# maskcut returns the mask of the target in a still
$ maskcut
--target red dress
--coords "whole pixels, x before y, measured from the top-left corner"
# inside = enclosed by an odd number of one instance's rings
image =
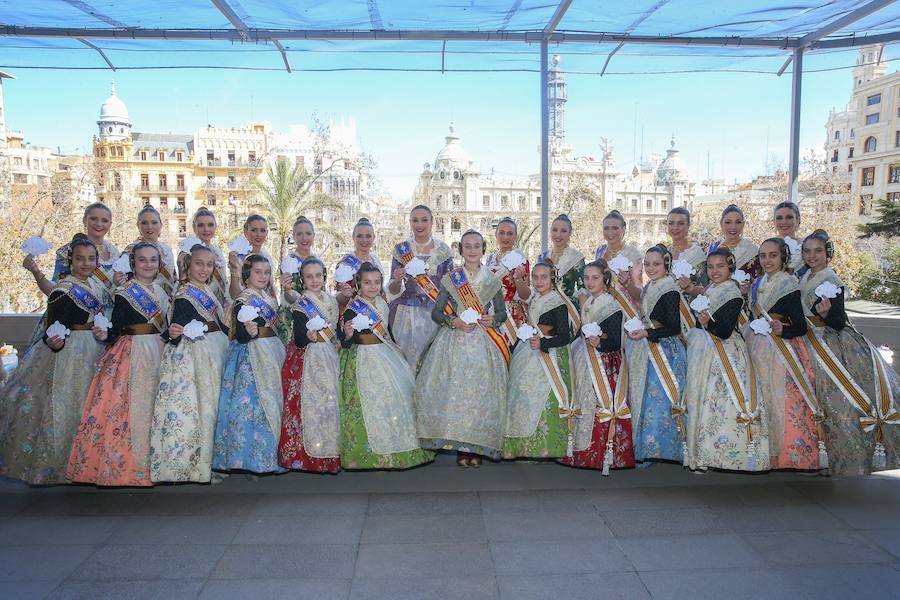
[[[516,326],[519,327],[527,321],[527,304],[523,301],[515,298],[517,291],[512,272],[508,271],[501,279],[508,316],[512,318]],[[486,266],[496,273],[500,266],[500,261],[502,257],[499,252],[487,257]],[[526,279],[530,276],[530,262],[526,259],[523,266]]]
[[[567,457],[560,460],[562,464],[575,467],[594,469],[602,469],[611,421],[600,422],[599,413],[595,418],[590,445],[584,450],[574,452],[572,457]],[[613,463],[611,467],[615,469],[631,468],[635,467],[631,420],[617,419],[615,423],[615,433],[613,441]],[[619,374],[623,358],[623,350],[612,352],[606,352],[600,353],[600,358],[603,364],[613,394],[615,394],[618,384]]]
[[[281,433],[278,445],[278,462],[281,467],[295,470],[324,473],[338,473],[341,468],[340,458],[314,458],[306,452],[303,441],[303,426],[301,412],[301,390],[304,358],[306,347],[298,348],[292,339],[287,348],[287,354],[282,370],[282,383],[284,398]]]

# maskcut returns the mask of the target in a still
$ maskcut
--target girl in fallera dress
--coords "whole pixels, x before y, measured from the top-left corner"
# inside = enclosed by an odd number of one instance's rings
[[[293,336],[288,348],[281,375],[284,401],[278,453],[279,464],[284,468],[321,473],[335,473],[340,471],[338,386],[339,364],[337,331],[339,308],[334,296],[325,289],[326,279],[325,265],[317,258],[307,258],[300,270],[302,291],[292,306],[293,318]],[[309,329],[308,324],[315,318],[320,318],[325,327]]]
[[[638,377],[630,377],[630,383],[635,383],[630,392],[635,444],[635,459],[639,461],[658,460],[684,462],[686,446],[683,394],[685,385],[687,366],[685,345],[681,338],[682,323],[679,308],[681,297],[680,289],[670,275],[671,255],[666,247],[659,244],[647,250],[644,259],[644,271],[650,280],[640,293],[641,313],[644,328],[630,331],[627,337],[633,341],[648,340],[646,345],[635,346],[629,357],[629,369]],[[634,298],[638,290],[631,289]]]
[[[813,351],[816,394],[822,403],[825,414],[824,426],[829,454],[829,470],[831,474],[856,476],[869,474],[873,471],[900,468],[900,414],[897,410],[897,403],[900,398],[900,378],[890,366],[885,364],[879,351],[848,320],[844,304],[846,289],[843,282],[830,265],[834,252],[834,246],[826,231],[818,230],[805,238],[802,247],[805,264],[808,268],[800,280],[803,308],[810,330],[806,333]],[[827,282],[838,288],[833,298],[819,296],[816,289]]]
[[[771,328],[770,333],[756,333],[751,321],[744,331],[753,364],[758,367],[762,393],[767,408],[771,469],[783,469],[815,470],[828,466],[824,433],[819,425],[824,417],[815,392],[815,384],[808,346],[804,341],[807,327],[797,278],[787,271],[790,260],[790,250],[781,238],[771,238],[760,244],[759,261],[764,273],[753,284],[750,301],[753,318],[768,321]]]
[[[228,341],[223,308],[207,286],[216,268],[216,257],[208,247],[198,244],[193,247],[184,264],[188,278],[174,294],[169,321],[168,342],[163,352],[159,372],[159,383],[151,426],[150,461],[151,481],[156,482],[209,482],[212,476],[211,467],[219,397],[224,362]],[[194,320],[207,326],[202,336],[192,339],[182,334],[185,326]]]
[[[695,273],[688,277],[681,277],[676,280],[678,284],[684,294],[696,295],[702,292],[703,288],[709,281],[705,271],[706,253],[700,245],[689,239],[691,220],[690,211],[684,207],[675,207],[669,211],[666,222],[668,234],[672,241],[668,248],[674,260],[685,260],[694,268]]]
[[[283,401],[281,369],[285,359],[285,347],[275,332],[278,304],[277,299],[271,295],[271,264],[264,256],[252,254],[245,258],[241,266],[240,276],[243,288],[227,313],[230,341],[226,356],[220,392],[212,469],[221,471],[240,470],[256,473],[283,472],[277,461],[277,447],[281,426],[281,414]],[[256,310],[259,315],[251,320],[239,321],[240,310],[245,306]]]
[[[431,312],[438,294],[441,279],[454,267],[450,248],[443,242],[432,237],[433,219],[432,212],[427,206],[417,205],[410,213],[411,238],[395,247],[392,254],[391,275],[388,291],[391,298],[389,322],[392,334],[409,364],[416,370],[424,354],[437,332],[439,326],[431,320]],[[406,264],[417,258],[425,263],[425,273],[414,277],[406,273]]]
[[[269,229],[267,221],[263,216],[256,214],[248,216],[243,226],[243,234],[251,245],[251,250],[247,256],[254,255],[263,257],[272,265],[272,256],[265,250],[264,246],[268,238]],[[240,295],[245,286],[241,276],[243,263],[246,257],[231,250],[228,255],[228,262],[230,274],[229,294],[230,298],[235,299]],[[272,297],[276,295],[273,284],[270,280],[268,292]]]
[[[226,307],[228,285],[226,269],[227,265],[225,255],[219,246],[214,243],[215,235],[217,228],[217,223],[214,213],[206,207],[200,207],[192,218],[192,228],[195,236],[213,253],[215,261],[215,268],[207,286],[210,292],[222,307]],[[181,251],[178,258],[178,271],[182,281],[188,277],[187,259],[190,253]]]
[[[565,299],[557,287],[555,268],[548,262],[538,262],[532,270],[533,290],[529,301],[528,324],[539,332],[533,337],[516,345],[512,355],[507,393],[506,436],[503,449],[503,458],[561,458],[568,455],[570,436],[574,444],[569,345],[572,339],[572,330]]]
[[[721,247],[709,255],[706,264],[710,282],[703,292],[710,302],[710,307],[698,313],[696,326],[688,334],[688,372],[685,403],[687,409],[689,466],[696,470],[711,468],[738,471],[764,471],[769,469],[769,444],[765,401],[743,337],[737,330],[738,318],[743,306],[743,299],[736,283],[731,276],[736,267],[734,256],[727,248]]]
[[[623,345],[624,312],[618,301],[609,293],[614,280],[605,259],[598,259],[585,265],[584,280],[587,293],[581,307],[582,328],[589,323],[596,323],[602,332],[598,335],[587,335],[583,330],[572,345],[572,359],[576,376],[575,394],[581,414],[575,421],[574,446],[573,456],[565,458],[560,462],[570,466],[601,470],[607,475],[610,468],[621,469],[635,467],[632,433],[631,416],[627,398],[628,385]]]
[[[407,469],[433,460],[433,453],[420,447],[416,433],[414,397],[415,384],[412,369],[393,339],[387,324],[388,305],[382,297],[383,276],[377,267],[365,262],[356,273],[356,287],[360,290],[344,311],[341,338],[339,393],[340,419],[340,462],[343,469]]]
[[[623,215],[617,210],[613,210],[602,220],[602,227],[604,242],[596,249],[594,258],[606,260],[607,265],[620,254],[631,262],[631,268],[627,271],[623,271],[618,274],[614,283],[623,298],[630,298],[626,291],[629,282],[638,289],[643,286],[642,267],[643,258],[638,246],[625,242],[626,228],[626,222]],[[638,303],[634,302],[635,309],[639,308]]]
[[[99,202],[88,205],[84,210],[82,222],[84,234],[98,250],[98,261],[90,279],[101,285],[96,289],[103,290],[99,298],[103,304],[103,313],[108,319],[112,314],[114,289],[112,265],[120,257],[120,252],[113,243],[106,239],[112,224],[112,212],[105,204]],[[49,279],[45,276],[32,255],[26,255],[22,266],[32,274],[41,292],[49,296],[62,275],[68,273],[69,243],[56,250],[53,275]],[[39,323],[32,334],[28,346],[40,340],[44,332],[43,326]]]
[[[418,376],[415,395],[418,437],[423,448],[434,450],[456,450],[458,466],[480,466],[482,456],[499,461],[503,442],[503,424],[506,413],[506,395],[509,358],[509,345],[498,329],[506,322],[507,316],[501,281],[495,274],[480,264],[487,244],[479,232],[471,230],[464,233],[460,241],[463,265],[442,278],[440,291],[431,318],[441,326],[424,359]],[[467,323],[459,317],[468,309],[478,312],[477,322]]]
[[[66,468],[87,392],[103,349],[91,330],[94,317],[102,312],[102,301],[105,285],[92,276],[97,266],[97,249],[86,236],[78,233],[68,246],[65,258],[67,267],[61,269],[57,283],[49,294],[47,310],[40,325],[44,337],[29,348],[16,369],[0,390],[0,475],[37,485],[66,483]],[[46,335],[47,328],[57,322],[72,331],[64,337]]]
[[[377,267],[380,271],[385,272],[374,250],[376,236],[374,228],[367,218],[361,218],[353,228],[351,235],[354,246],[353,252],[346,255],[339,260],[336,266],[346,265],[352,269],[355,275],[362,263],[367,262]],[[344,307],[356,293],[352,280],[348,282],[335,282],[336,298],[340,307]]]
[[[299,273],[281,273],[279,280],[282,304],[279,306],[277,331],[279,336],[286,345],[291,341],[293,334],[293,319],[291,307],[298,297],[302,290]],[[312,248],[315,238],[315,229],[313,223],[304,216],[299,216],[294,223],[292,229],[292,238],[294,242],[294,248],[287,256],[294,257],[301,266],[306,259],[313,258]]]
[[[170,297],[177,287],[175,262],[172,250],[165,244],[160,242],[159,238],[162,230],[162,223],[160,215],[156,208],[150,205],[146,205],[137,214],[137,226],[139,233],[139,239],[129,245],[122,251],[126,254],[130,253],[133,247],[141,242],[153,244],[159,250],[161,259],[159,272],[156,281]],[[124,274],[116,273],[114,278],[117,285],[124,283]]]
[[[550,232],[551,248],[539,256],[538,261],[549,260],[554,266],[556,270],[557,285],[574,310],[578,309],[580,296],[584,294],[583,273],[585,262],[583,254],[570,246],[570,241],[573,231],[573,224],[567,215],[561,214],[551,222]]]
[[[110,345],[101,360],[86,397],[84,408],[69,460],[67,476],[71,481],[105,486],[150,486],[150,428],[157,391],[160,362],[164,344],[160,334],[167,329],[168,296],[157,282],[160,256],[158,249],[151,243],[141,243],[134,246],[129,257],[134,277],[116,290],[111,328],[107,330],[94,324],[93,331],[97,339]]]
[[[738,285],[743,297],[748,297],[752,281],[761,274],[758,259],[758,246],[751,241],[743,237],[745,218],[743,212],[738,206],[731,204],[724,209],[720,219],[720,226],[722,238],[710,244],[708,251],[712,252],[721,247],[728,249],[735,256],[736,269],[744,272],[749,277]]]
[[[773,211],[773,221],[777,236],[787,243],[791,252],[789,271],[799,277],[806,271],[800,272],[803,266],[802,252],[798,230],[801,220],[800,210],[797,203],[786,201],[776,205]]]
[[[512,252],[516,252],[522,256],[526,256],[524,252],[515,247],[518,235],[517,223],[512,219],[506,216],[500,220],[495,231],[495,237],[499,250],[488,257],[485,264],[494,273],[501,278],[507,317],[506,325],[502,329],[502,333],[506,336],[510,347],[516,342],[515,329],[526,322],[528,301],[531,293],[530,282],[530,263],[526,257],[523,264],[510,271],[503,263],[504,258]]]

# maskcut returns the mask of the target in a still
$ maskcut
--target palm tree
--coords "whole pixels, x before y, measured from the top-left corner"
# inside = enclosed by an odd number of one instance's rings
[[[322,175],[310,175],[302,165],[291,166],[286,159],[278,159],[271,163],[266,164],[265,177],[255,179],[253,183],[258,191],[263,205],[265,214],[272,230],[277,231],[278,243],[277,247],[279,260],[284,259],[293,224],[302,214],[311,217],[325,209],[341,210],[341,204],[329,196],[314,191],[314,184]]]

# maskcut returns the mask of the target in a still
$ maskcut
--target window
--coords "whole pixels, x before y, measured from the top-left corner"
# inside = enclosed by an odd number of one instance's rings
[[[187,236],[187,220],[184,218],[179,218],[178,220],[179,236]]]
[[[438,194],[435,199],[435,208],[439,209],[443,209],[443,196],[442,194]]]
[[[176,175],[176,181],[177,191],[185,191],[185,186],[184,175],[178,174],[180,175]]]
[[[893,164],[889,166],[889,172],[888,183],[893,184],[900,183],[900,164]]]
[[[115,173],[114,176],[114,190],[117,191],[121,191],[122,189],[121,176],[119,173]]]
[[[210,150],[208,150],[206,154],[207,165],[211,166],[214,162],[214,152]]]
[[[182,162],[183,160],[183,152],[179,151],[176,154],[176,159],[178,162]]]
[[[840,141],[840,131],[838,130],[834,132],[834,141]]]
[[[255,151],[248,151],[248,161],[253,164],[256,160],[256,155]],[[302,160],[300,162],[302,165]]]
[[[871,95],[867,97],[867,105],[870,105],[868,106],[879,104],[881,101],[881,94],[879,93],[877,94]]]
[[[519,211],[523,211],[527,210],[527,206],[526,199],[524,195],[520,195],[518,198],[518,209]]]
[[[459,233],[461,229],[461,224],[459,220],[460,219],[453,219],[451,223],[451,231],[454,233]]]
[[[346,170],[350,170],[351,168],[351,164],[350,160],[345,160],[344,163],[344,169]]]
[[[849,164],[848,167],[848,173],[852,173],[853,171],[853,164]]]
[[[163,209],[167,209],[169,205],[168,202],[168,198],[161,195],[160,200],[160,208]]]
[[[872,186],[874,183],[875,171],[875,167],[866,167],[861,170],[861,186]]]
[[[855,139],[855,131],[856,130],[852,129],[850,131],[850,140]]]
[[[159,177],[159,184],[160,190],[166,190],[167,188],[167,176],[164,174],[160,174]]]
[[[623,199],[621,198],[617,198],[616,201],[616,205],[617,209],[622,209],[623,207]]]
[[[864,147],[864,152],[868,153],[869,152],[875,152],[877,148],[877,141],[874,136],[870,136],[865,140]]]
[[[217,203],[217,198],[215,194],[208,194],[207,197],[207,206],[215,206]]]
[[[898,131],[895,131],[895,147],[900,147],[900,130],[896,130]]]
[[[186,210],[186,203],[184,198],[183,197],[177,199],[176,209],[175,210],[179,213],[184,213]]]
[[[165,161],[165,151],[163,150],[159,150],[158,153],[158,160],[162,162],[163,161]]]
[[[872,201],[873,195],[870,194],[860,195],[859,204],[859,215],[870,215],[872,211]]]
[[[631,201],[631,207],[632,211],[637,211],[638,209],[638,199],[636,198],[632,198]]]
[[[508,209],[510,208],[509,197],[505,195],[501,195],[501,209]]]
[[[235,153],[233,150],[229,150],[227,154],[228,160],[228,166],[233,166],[236,164],[236,160]]]
[[[838,162],[838,159],[839,153],[837,149],[836,148],[833,152],[831,160],[831,162]]]
[[[435,224],[435,228],[439,233],[443,233],[444,229],[444,221],[443,217],[436,217],[434,222]]]
[[[144,206],[150,205],[150,197],[142,197],[142,202]]]
[[[453,194],[453,207],[455,208],[459,208],[460,206],[461,199],[459,194]]]
[[[646,210],[652,210],[653,206],[653,202],[652,199],[647,198],[645,204]]]
[[[537,196],[536,199],[536,206],[539,208],[541,205],[541,196]]]
[[[490,207],[490,196],[488,195],[483,195],[483,208],[485,209],[489,209]]]
[[[836,174],[837,172],[837,166],[835,165],[833,166],[832,167],[832,174]]]
[[[141,174],[140,177],[140,186],[141,190],[145,190],[143,191],[149,190],[149,175],[147,174]]]
[[[852,158],[854,156],[854,152],[855,148],[851,146],[849,149],[848,156],[848,158]]]
[[[668,209],[668,204],[667,199],[661,199],[660,204],[660,210],[665,211],[669,210]]]
[[[144,149],[139,152],[140,160],[145,161],[147,160],[147,153]]]
[[[896,203],[900,202],[900,192],[890,192],[885,196],[887,196],[887,200],[892,203]]]
[[[879,122],[879,119],[880,113],[874,113],[866,116],[866,122],[865,120],[866,125],[868,125],[875,124]]]

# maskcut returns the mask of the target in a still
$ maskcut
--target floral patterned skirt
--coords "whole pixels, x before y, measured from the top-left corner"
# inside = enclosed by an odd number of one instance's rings
[[[634,434],[635,440],[634,454],[637,461],[660,460],[682,462],[684,457],[683,450],[684,434],[679,429],[677,421],[672,413],[672,404],[654,367],[651,363],[647,368],[647,372],[640,412],[637,420]],[[658,346],[663,352],[673,370],[680,394],[684,393],[686,377],[686,352],[684,344],[677,336],[659,339]]]
[[[797,385],[779,362],[777,366],[784,375],[780,382],[784,387],[783,402],[776,402],[768,406],[770,446],[770,461],[772,469],[786,469],[815,470],[819,469],[818,452],[818,433],[813,414],[805,402]],[[813,372],[809,354],[802,337],[789,340],[785,340],[794,350],[799,360],[800,366],[812,381]]]
[[[282,383],[284,394],[284,401],[281,432],[278,447],[278,461],[281,466],[288,469],[324,473],[336,473],[341,470],[340,457],[316,458],[309,455],[305,448],[303,434],[303,423],[301,407],[301,390],[306,348],[297,348],[292,339],[288,346],[286,359],[282,369]]]
[[[256,377],[278,377],[277,373],[254,373],[248,345],[232,340],[226,357],[219,400],[212,467],[215,471],[244,470],[259,473],[284,472],[277,462],[277,431],[272,431],[257,390]]]
[[[564,457],[559,463],[569,466],[593,469],[602,469],[605,457],[607,442],[609,438],[611,421],[601,422],[599,415],[595,415],[590,444],[586,449],[574,452],[572,457]],[[613,462],[611,467],[616,469],[633,468],[635,464],[631,419],[616,419],[613,436]],[[604,352],[599,355],[606,373],[612,393],[615,395],[619,382],[619,374],[622,362],[622,352]]]
[[[151,417],[158,384],[158,375],[163,343],[158,335],[125,336],[119,338],[100,360],[98,371],[91,384],[68,464],[67,476],[71,481],[106,486],[151,486],[149,451]]]
[[[399,452],[384,454],[373,452],[369,442],[359,388],[357,365],[357,348],[351,348],[340,351],[340,375],[339,394],[340,416],[340,462],[344,469],[407,469],[432,461],[435,453],[420,448]],[[384,392],[390,393],[391,389]]]
[[[63,349],[55,353],[41,341],[31,347],[0,392],[0,476],[18,479],[34,485],[59,484],[67,483],[66,469],[87,392],[103,349],[102,345],[97,343],[90,331],[74,331],[67,338]]]

